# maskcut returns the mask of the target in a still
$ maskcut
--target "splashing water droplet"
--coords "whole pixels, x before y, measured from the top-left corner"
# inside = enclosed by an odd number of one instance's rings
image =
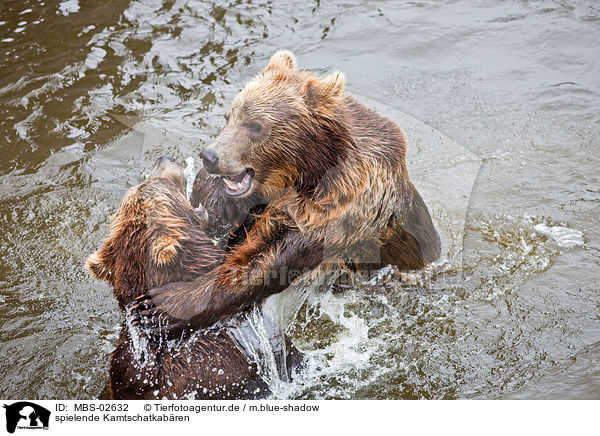
[[[539,233],[555,240],[560,247],[571,248],[582,245],[584,244],[583,233],[579,231],[560,226],[548,226],[543,223],[541,223],[534,226],[534,229]]]

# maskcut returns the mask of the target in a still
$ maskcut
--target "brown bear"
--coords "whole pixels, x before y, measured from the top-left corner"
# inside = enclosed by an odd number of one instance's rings
[[[184,177],[182,167],[169,158],[165,157],[158,160],[149,178],[126,194],[111,222],[109,233],[101,248],[87,258],[86,267],[93,277],[107,281],[113,286],[115,296],[121,309],[125,310],[128,304],[151,288],[172,281],[192,280],[209,271],[222,262],[223,252],[204,232],[206,218],[202,210],[193,208],[184,195]],[[111,356],[108,382],[101,399],[149,399],[156,398],[239,399],[263,397],[269,393],[266,384],[259,376],[256,365],[250,361],[230,333],[236,321],[207,331],[188,332],[184,337],[172,341],[146,334],[131,322],[131,318],[122,327],[116,348]]]
[[[266,68],[253,78],[235,98],[226,114],[226,125],[213,143],[201,153],[206,171],[205,176],[216,187],[219,178],[229,197],[222,201],[220,208],[247,211],[248,201],[267,204],[244,240],[227,254],[223,263],[209,273],[189,282],[178,282],[156,287],[140,298],[136,308],[151,327],[160,313],[167,322],[167,328],[174,333],[186,328],[207,326],[238,311],[253,302],[286,288],[298,272],[344,264],[358,270],[373,269],[390,263],[402,270],[420,269],[440,256],[440,240],[425,203],[411,182],[407,171],[405,135],[397,124],[358,102],[344,90],[345,77],[340,71],[323,78],[310,71],[297,69],[294,55],[288,51],[280,51],[274,54]]]

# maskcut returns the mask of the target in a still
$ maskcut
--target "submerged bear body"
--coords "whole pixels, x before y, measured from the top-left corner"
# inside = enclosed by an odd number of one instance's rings
[[[206,220],[192,208],[183,193],[183,174],[180,167],[169,159],[162,158],[157,164],[150,178],[127,193],[111,223],[109,234],[102,247],[88,258],[85,266],[95,278],[108,281],[113,287],[119,306],[123,309],[150,288],[174,280],[190,280],[209,271],[222,261],[223,252],[204,232]],[[187,332],[180,338],[168,340],[162,335],[150,335],[137,325],[127,322],[123,324],[116,348],[111,355],[108,383],[101,397],[105,399],[186,399],[244,399],[265,397],[269,392],[266,384],[259,375],[256,364],[249,359],[231,333],[241,321],[232,319],[218,327],[201,331]]]

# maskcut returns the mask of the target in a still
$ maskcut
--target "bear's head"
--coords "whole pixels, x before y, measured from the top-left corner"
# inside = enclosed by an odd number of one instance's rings
[[[116,298],[122,308],[149,289],[169,282],[191,280],[218,265],[222,258],[222,252],[204,232],[207,221],[206,211],[200,206],[194,210],[185,195],[185,178],[182,167],[169,157],[163,157],[158,160],[146,181],[128,191],[115,214],[111,218],[108,236],[100,249],[88,257],[85,266],[94,278],[106,281],[113,286]]]
[[[229,196],[242,197],[258,191],[268,199],[290,187],[301,193],[313,195],[324,175],[346,158],[353,148],[353,141],[346,123],[345,108],[341,103],[345,97],[344,87],[345,77],[341,72],[335,72],[326,77],[319,77],[311,71],[298,70],[294,54],[284,50],[275,53],[266,68],[251,80],[233,101],[225,116],[226,125],[213,143],[201,153],[205,167],[210,173],[222,175]]]

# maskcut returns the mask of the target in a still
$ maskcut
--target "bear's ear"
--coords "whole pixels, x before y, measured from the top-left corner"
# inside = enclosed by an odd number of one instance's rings
[[[305,96],[308,105],[312,107],[319,107],[332,102],[342,94],[345,84],[345,76],[342,72],[336,71],[322,79],[317,78],[309,80],[306,84],[305,89]]]
[[[176,255],[180,245],[178,239],[169,235],[161,235],[153,242],[150,248],[150,254],[153,262],[157,265],[165,265],[172,261]]]
[[[279,50],[270,59],[269,63],[265,69],[265,71],[272,70],[278,70],[282,71],[287,70],[296,70],[296,59],[294,55],[291,51],[285,50]]]
[[[89,272],[93,278],[100,280],[109,281],[110,273],[103,255],[102,256],[101,250],[99,250],[90,255],[87,259],[85,263],[85,267]]]

